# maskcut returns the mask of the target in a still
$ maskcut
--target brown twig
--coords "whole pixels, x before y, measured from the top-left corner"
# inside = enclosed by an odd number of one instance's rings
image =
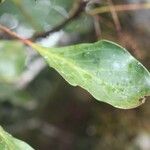
[[[101,38],[101,33],[100,20],[100,16],[96,15],[94,16],[93,17],[94,21],[94,25],[96,36],[98,40]]]
[[[56,26],[54,28],[50,30],[45,32],[37,33],[30,39],[33,40],[40,38],[45,37],[52,33],[60,30],[61,29],[73,20],[80,16],[80,14],[84,11],[85,5],[86,7],[87,2],[83,0],[77,0],[79,1],[75,3],[72,10],[71,11],[69,17]]]
[[[21,41],[25,44],[31,47],[32,47],[33,43],[29,40],[23,38],[17,34],[6,27],[0,24],[0,29],[1,31],[6,33],[11,36]]]
[[[114,5],[112,1],[113,0],[107,0],[110,6],[110,11],[112,15],[113,20],[116,28],[116,30],[118,34],[119,35],[121,31],[121,26],[118,15],[114,7]]]
[[[96,8],[87,12],[89,15],[94,15],[99,14],[106,13],[110,12],[111,9],[114,9],[116,12],[121,11],[130,11],[144,9],[150,9],[150,3],[144,3],[140,4],[134,3],[136,4],[127,4],[121,5],[107,6],[99,7],[101,8]]]

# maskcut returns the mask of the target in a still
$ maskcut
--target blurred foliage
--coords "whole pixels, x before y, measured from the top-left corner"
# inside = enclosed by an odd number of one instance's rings
[[[37,31],[40,31],[44,29],[45,28],[50,27],[54,25],[60,20],[64,19],[67,16],[64,16],[58,11],[61,10],[67,15],[67,6],[71,4],[71,1],[66,1],[69,3],[63,3],[63,5],[65,4],[66,9],[58,4],[63,2],[58,1],[42,0],[37,0],[36,2],[33,0],[25,0],[21,1],[17,0],[9,0],[11,1],[7,1],[1,5],[0,14],[1,14],[5,15],[6,14],[13,15],[14,19],[17,19],[19,25],[20,24],[24,24],[28,27],[32,28]],[[8,21],[9,18],[4,18]],[[6,13],[4,14],[3,13],[4,11]],[[54,17],[49,17],[52,16]],[[7,9],[8,8],[10,9]]]
[[[1,49],[7,42],[2,40],[0,42],[0,67],[2,62],[1,55],[6,56],[7,62],[11,69],[9,70],[2,66],[9,74],[0,73],[0,121],[2,126],[10,133],[28,143],[38,150],[98,150],[150,150],[150,119],[149,98],[143,106],[132,110],[121,110],[115,109],[107,104],[100,103],[96,101],[85,91],[78,87],[74,88],[69,86],[57,72],[44,66],[24,87],[18,87],[31,76],[21,77],[26,72],[36,72],[35,68],[40,68],[42,62],[32,66],[32,62],[37,61],[39,57],[32,50],[16,41],[0,31],[0,38],[11,40],[11,45],[8,44],[9,48],[3,47],[4,50]],[[147,28],[149,19],[143,20],[149,16],[149,11],[142,11],[118,13],[122,29],[121,36],[118,36],[114,24],[111,13],[99,15],[98,22],[96,17],[92,17],[84,13],[78,18],[69,23],[62,29],[63,33],[59,32],[55,33],[39,42],[45,45],[69,45],[75,43],[90,42],[97,41],[95,28],[95,24],[99,23],[100,27],[101,33],[99,38],[109,39],[121,44],[125,47],[148,68],[150,69],[150,61],[149,40],[150,36]],[[0,7],[0,23],[8,27],[23,36],[29,38],[36,32],[46,31],[53,28],[67,18],[74,5],[74,0],[2,0]],[[106,1],[102,0],[101,3],[97,3],[97,0],[92,0],[92,6],[95,1],[97,6],[107,5]],[[114,0],[114,4],[133,2],[129,0],[124,0],[120,1]],[[134,22],[138,19],[139,22]],[[28,53],[27,58],[25,53]],[[7,55],[3,52],[6,51]]]
[[[24,48],[24,45],[22,43],[13,41],[9,42],[10,41],[0,41],[0,82],[3,83],[11,83],[15,82],[20,75],[23,71],[25,68],[25,62],[26,56]]]
[[[0,3],[2,3],[6,0],[0,0]]]
[[[27,55],[26,54],[24,45],[18,41],[0,41],[0,86],[0,100],[4,101],[5,100],[11,99],[14,103],[21,104],[23,104],[29,96],[25,91],[22,91],[18,89],[16,84],[22,74],[25,70],[26,68],[25,63]]]
[[[2,4],[1,7],[0,12],[1,16],[0,23],[6,25],[11,28],[15,28],[19,26],[23,26],[29,30],[31,30],[31,29],[35,32],[39,32],[45,30],[51,29],[52,28],[56,25],[60,24],[64,19],[68,18],[71,7],[73,7],[73,0],[43,0],[37,0],[36,2],[33,0],[21,0],[23,1],[15,0],[9,0]],[[90,29],[91,25],[91,21],[90,17],[86,16],[82,16],[84,17],[75,20],[69,25],[66,27],[66,31],[82,33],[80,32],[86,32]],[[79,25],[82,20],[83,25],[81,26]]]

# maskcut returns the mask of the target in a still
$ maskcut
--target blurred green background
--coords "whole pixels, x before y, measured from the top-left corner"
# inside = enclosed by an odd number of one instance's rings
[[[32,49],[22,44],[6,34],[0,31],[0,124],[10,133],[14,136],[28,143],[37,150],[150,150],[150,104],[149,99],[141,106],[135,109],[129,110],[121,110],[104,103],[96,101],[89,93],[79,87],[72,87],[53,69],[48,67],[42,58]],[[130,53],[146,66],[150,71],[150,27],[150,10],[137,10],[117,13],[119,18],[119,31],[111,12],[92,16],[85,12],[96,7],[100,7],[112,5],[112,1],[96,0],[90,0],[86,6],[84,11],[70,21],[58,31],[52,33],[44,38],[39,38],[33,39],[46,47],[70,45],[77,43],[92,42],[102,39],[106,39],[114,41],[120,44],[128,49]],[[68,19],[70,14],[79,2],[76,0],[5,0],[0,6],[0,23],[6,26],[20,35],[25,38],[30,38],[36,33],[44,32],[54,28],[62,22]],[[122,1],[113,0],[114,5],[119,4],[127,4],[135,2],[139,4],[143,2],[150,3],[150,0],[120,0]]]

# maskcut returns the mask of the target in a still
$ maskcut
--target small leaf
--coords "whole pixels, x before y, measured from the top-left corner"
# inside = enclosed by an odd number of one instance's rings
[[[35,150],[32,148],[24,142],[15,138],[6,132],[4,131],[2,127],[0,127],[0,150]]]
[[[123,48],[115,43],[104,40],[91,44],[83,44],[72,46],[65,47],[61,48],[45,48],[41,46],[33,44],[32,47],[36,49],[46,60],[50,66],[56,69],[70,84],[74,86],[78,86],[82,87],[91,93],[97,100],[105,102],[110,104],[116,107],[125,109],[132,108],[139,106],[144,101],[140,100],[145,96],[150,95],[150,74],[143,65],[139,62],[132,56]]]

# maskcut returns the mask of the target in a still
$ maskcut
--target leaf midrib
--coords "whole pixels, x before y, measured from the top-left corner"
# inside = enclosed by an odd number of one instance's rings
[[[59,60],[60,60],[73,67],[73,69],[74,67],[76,71],[79,70],[82,72],[84,72],[84,73],[89,75],[89,77],[90,75],[92,79],[93,77],[94,76],[94,79],[95,77],[97,81],[100,81],[100,83],[102,83],[106,86],[111,87],[109,88],[113,88],[117,89],[114,87],[109,85],[108,83],[101,80],[99,79],[101,78],[97,78],[99,77],[93,75],[92,73],[91,75],[88,71],[84,70],[76,64],[74,64],[71,60],[61,57],[61,55],[54,53],[56,54],[52,53],[54,54],[50,53],[50,51],[47,52],[47,50],[45,54],[47,54],[45,55],[50,57],[50,58],[54,57]],[[108,98],[110,98],[110,97],[105,90],[104,91]],[[80,85],[81,87],[86,88],[84,86]],[[44,50],[41,48],[42,51],[44,51],[46,50]],[[52,62],[48,60],[50,63]],[[44,52],[40,53],[42,54]],[[87,90],[90,92],[88,89]]]

